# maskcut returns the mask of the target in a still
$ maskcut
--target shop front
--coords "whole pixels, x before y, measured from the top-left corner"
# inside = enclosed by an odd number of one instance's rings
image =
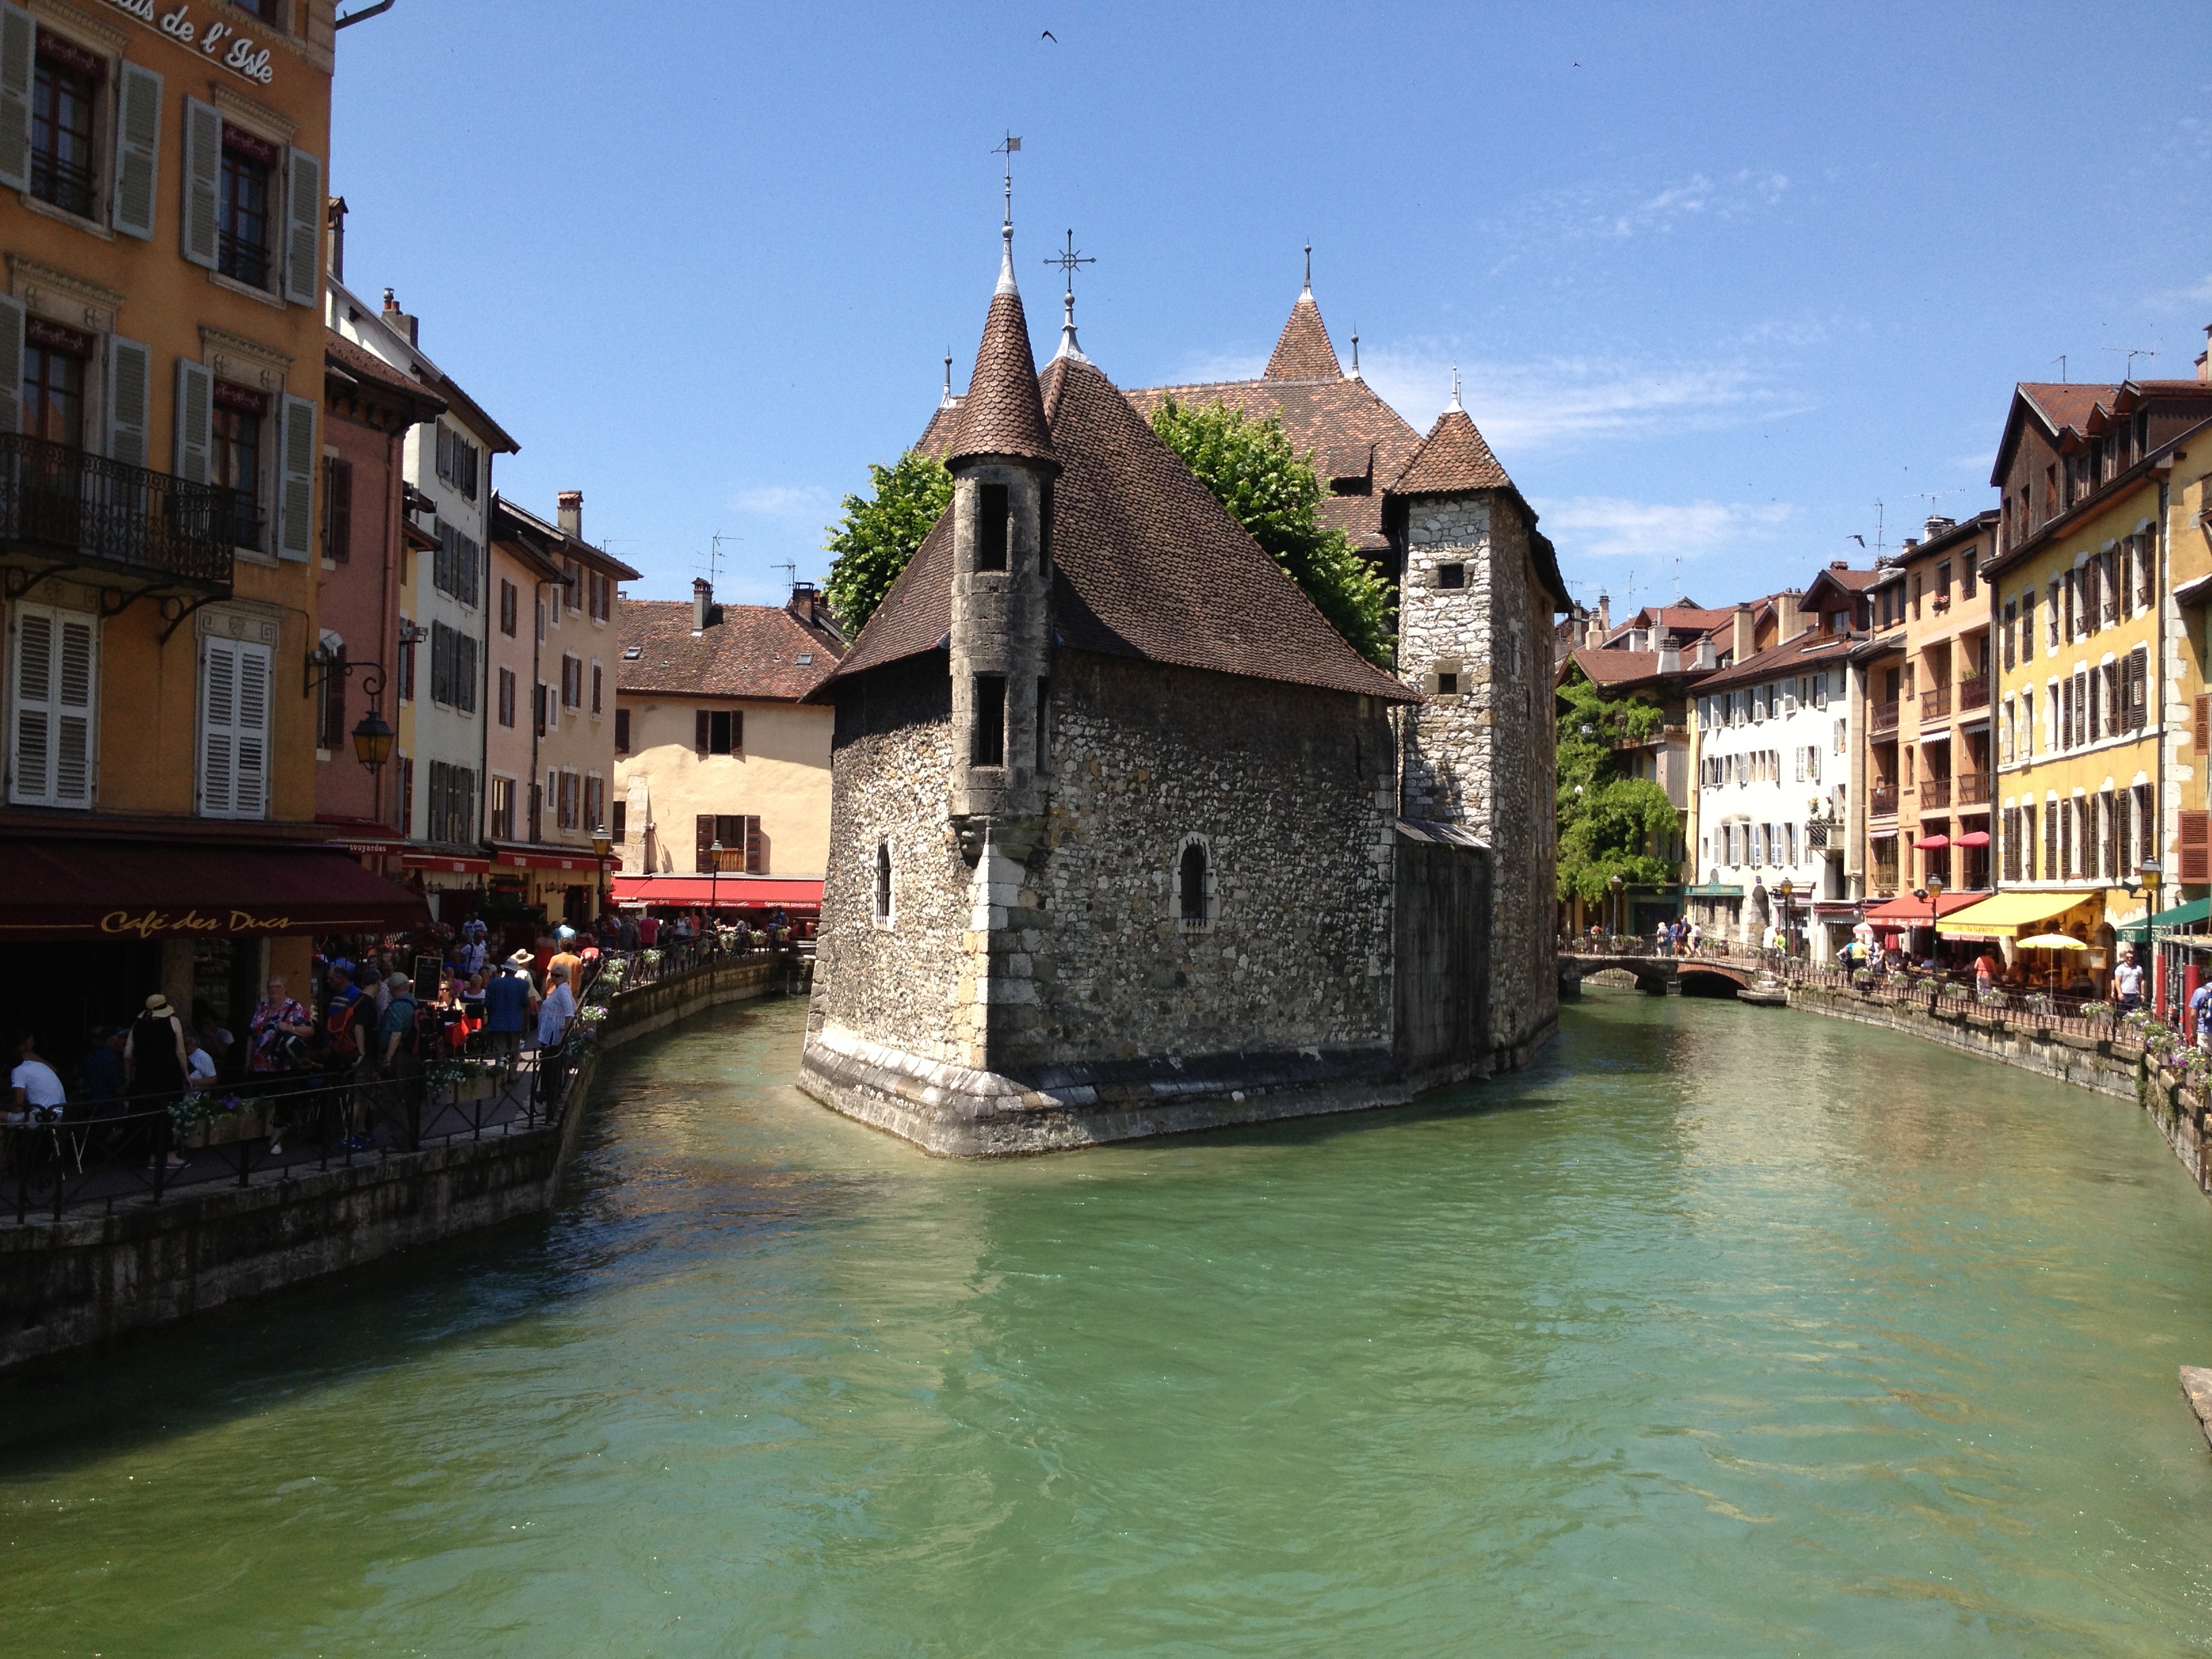
[[[1979,950],[1979,945],[1946,944],[1938,930],[1942,918],[1987,900],[1985,895],[1930,892],[1924,896],[1911,893],[1867,908],[1864,921],[1872,932],[1874,950],[1885,958],[1893,953],[1917,965],[1932,960],[1947,971],[1970,964]]]
[[[269,976],[282,976],[295,996],[309,995],[313,936],[403,932],[428,920],[421,899],[362,866],[344,848],[319,842],[233,842],[88,836],[8,839],[3,845],[10,877],[0,908],[0,993],[12,1024],[34,1032],[43,1054],[66,1075],[89,1044],[92,1027],[126,1024],[158,990],[194,1023],[205,1015],[216,1025],[240,1035]]]
[[[603,857],[588,849],[552,849],[545,847],[494,842],[492,872],[495,885],[524,911],[536,926],[568,925],[582,931],[593,927],[606,902],[605,889],[606,872],[618,866],[619,860],[611,854]]]
[[[2110,976],[2112,930],[2106,924],[2106,894],[2102,890],[2020,889],[1979,898],[1938,922],[1937,932],[1951,955],[1969,951],[1968,961],[1996,945],[2003,961],[2000,980],[2004,988],[2087,998],[2101,996]]]

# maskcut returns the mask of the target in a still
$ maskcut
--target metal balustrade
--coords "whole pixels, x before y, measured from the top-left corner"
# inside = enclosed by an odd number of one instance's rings
[[[0,550],[49,561],[58,568],[110,571],[156,582],[227,593],[233,580],[234,540],[246,497],[227,488],[199,483],[21,434],[0,434]]]

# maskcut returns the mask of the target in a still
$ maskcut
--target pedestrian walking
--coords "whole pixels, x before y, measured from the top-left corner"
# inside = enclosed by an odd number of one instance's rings
[[[550,985],[538,1011],[538,1039],[541,1049],[556,1048],[566,1036],[568,1027],[576,1011],[575,999],[568,981],[569,971],[567,965],[556,963],[549,971]]]
[[[2112,975],[2112,988],[2119,1011],[2124,1015],[2137,1011],[2145,1005],[2145,971],[2136,960],[2133,945],[2123,943],[2118,949],[2118,960]]]
[[[386,1145],[397,1150],[415,1151],[420,1126],[416,1108],[423,1054],[420,1006],[408,975],[394,973],[385,979],[391,995],[377,1026],[376,1066],[380,1080],[378,1094],[378,1115],[386,1131]]]
[[[181,1019],[161,992],[149,996],[125,1042],[124,1057],[127,1091],[139,1110],[161,1109],[154,1119],[151,1152],[155,1159],[167,1155],[170,1169],[181,1168],[187,1160],[169,1152],[167,1104],[186,1093],[189,1063]]]
[[[539,1000],[529,974],[532,957],[528,951],[516,951],[483,988],[485,1042],[490,1053],[511,1060],[519,1053],[530,1009]]]

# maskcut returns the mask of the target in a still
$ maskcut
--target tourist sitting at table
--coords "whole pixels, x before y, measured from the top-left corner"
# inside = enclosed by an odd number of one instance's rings
[[[60,1117],[67,1096],[58,1076],[36,1053],[34,1035],[27,1030],[20,1034],[15,1043],[18,1061],[10,1073],[12,1109],[7,1118],[11,1122],[51,1121]]]
[[[91,1045],[77,1064],[81,1101],[102,1103],[120,1101],[126,1089],[123,1053],[125,1032],[122,1027],[101,1024],[90,1028]]]

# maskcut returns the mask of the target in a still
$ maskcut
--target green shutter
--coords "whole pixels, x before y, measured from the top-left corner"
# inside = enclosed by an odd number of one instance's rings
[[[30,131],[35,52],[35,29],[27,10],[11,3],[0,3],[0,185],[22,191],[29,188]]]
[[[148,435],[150,396],[151,351],[147,345],[116,336],[109,338],[107,357],[108,456],[112,459],[136,468],[148,465]]]
[[[158,187],[158,154],[163,85],[161,75],[134,63],[125,62],[119,66],[117,90],[116,163],[111,223],[118,233],[148,240],[153,237]]]
[[[222,119],[214,106],[187,97],[185,108],[182,209],[180,231],[182,257],[189,262],[213,270],[218,264],[218,198],[221,178]]]
[[[317,155],[294,148],[289,153],[287,173],[283,292],[288,302],[311,307],[320,303],[319,258],[325,210],[322,163]]]

